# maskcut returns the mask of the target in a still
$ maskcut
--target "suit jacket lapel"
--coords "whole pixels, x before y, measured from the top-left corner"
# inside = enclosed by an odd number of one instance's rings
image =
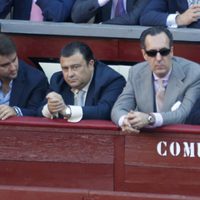
[[[185,75],[177,63],[173,63],[173,66],[171,74],[169,80],[166,90],[164,104],[163,110],[166,111],[172,110],[171,109],[171,107],[178,101],[180,97],[179,96],[179,91],[183,84],[182,80],[185,78]],[[181,98],[180,100],[182,100]]]
[[[26,85],[25,80],[24,74],[19,65],[19,69],[18,73],[17,78],[13,80],[13,82],[11,94],[9,105],[12,106],[16,105],[20,105],[21,98],[23,98],[23,93],[25,90]]]
[[[130,11],[133,7],[133,1],[135,0],[127,0],[126,3],[126,8],[127,12],[131,12]]]
[[[62,92],[62,96],[64,100],[67,105],[74,105],[74,94],[68,86],[67,87],[65,86]]]
[[[96,83],[96,80],[100,80],[94,77],[98,77],[98,67],[96,66],[95,65],[93,77],[87,92],[86,100],[85,101],[85,105],[92,105],[96,104],[94,102],[98,99],[99,99],[98,95],[99,94],[95,93],[95,89],[97,84]]]
[[[138,77],[136,87],[136,91],[139,91],[140,93],[141,94],[137,96],[139,97],[140,95],[141,99],[138,99],[138,102],[141,106],[140,110],[141,110],[148,113],[154,111],[154,86],[152,77],[152,73],[149,68],[144,68],[146,69],[142,71]],[[144,79],[145,76],[145,81]]]
[[[112,1],[109,1],[106,5],[101,8],[103,9],[100,9],[101,17],[101,22],[104,21],[106,21],[110,19],[112,7]]]

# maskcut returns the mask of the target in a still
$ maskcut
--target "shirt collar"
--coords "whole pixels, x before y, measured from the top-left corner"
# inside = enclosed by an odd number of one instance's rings
[[[13,80],[11,80],[9,84],[9,88],[11,89],[12,88]],[[2,87],[2,81],[0,79],[0,90]]]

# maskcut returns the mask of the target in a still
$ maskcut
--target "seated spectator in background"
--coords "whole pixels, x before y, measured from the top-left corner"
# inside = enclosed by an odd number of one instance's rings
[[[199,28],[200,28],[200,0],[170,0],[172,1],[166,0],[152,0],[146,7],[143,12],[140,19],[140,24],[144,26],[166,26],[170,28],[184,27]]]
[[[86,44],[79,42],[72,42],[64,47],[61,52],[60,61],[62,72],[56,72],[52,77],[50,81],[50,88],[53,90],[46,96],[47,100],[47,104],[43,107],[42,112],[43,116],[50,118],[58,117],[58,113],[62,117],[66,118],[71,122],[76,122],[82,119],[110,119],[110,115],[111,109],[118,96],[122,91],[125,84],[125,80],[124,77],[103,63],[94,59],[93,53],[90,48]]]
[[[18,61],[18,56],[17,56],[15,44],[6,35],[0,34],[0,119],[4,120],[12,116],[37,116],[37,110],[45,96],[46,92],[48,88],[48,81],[44,73],[31,66],[30,66],[22,61]]]
[[[196,102],[192,109],[192,110],[189,116],[186,121],[186,124],[199,125],[200,125],[200,97]]]
[[[139,18],[142,11],[146,5],[149,0],[76,0],[76,1],[72,9],[72,12],[71,17],[73,22],[78,23],[87,23],[91,18],[95,17],[94,23],[98,23],[112,24],[125,25],[138,25],[139,23]]]
[[[3,19],[12,11],[11,15],[11,19],[27,20],[36,21],[47,21],[62,22],[69,21],[70,19],[71,9],[75,0],[22,0],[0,0],[0,18]]]
[[[142,33],[140,38],[143,57],[147,61],[137,64],[131,68],[130,68],[128,80],[126,86],[113,107],[111,117],[114,122],[121,127],[123,131],[138,133],[141,128],[150,126],[153,127],[158,127],[164,125],[171,124],[184,123],[200,93],[200,68],[199,64],[190,61],[183,58],[173,56],[173,40],[172,35],[168,29],[163,27],[153,27],[147,29]]]

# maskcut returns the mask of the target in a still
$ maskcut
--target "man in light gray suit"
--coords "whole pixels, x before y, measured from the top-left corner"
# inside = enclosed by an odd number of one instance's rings
[[[76,0],[71,12],[71,17],[73,22],[78,23],[87,23],[90,19],[94,17],[94,22],[97,23],[113,24],[124,25],[139,25],[139,19],[142,12],[144,8],[150,0],[122,0],[123,4],[120,8],[121,11],[116,15],[117,5],[119,0]]]
[[[141,128],[150,126],[151,127],[156,127],[169,124],[185,123],[184,122],[200,93],[200,65],[183,58],[173,56],[173,39],[172,35],[168,29],[163,27],[154,27],[146,29],[142,34],[140,38],[143,57],[147,61],[137,64],[130,69],[127,83],[122,93],[117,100],[112,110],[111,117],[113,121],[122,128],[122,131],[138,133]],[[164,86],[162,92],[164,100],[162,101],[156,96],[160,91],[159,81],[160,79]],[[157,104],[163,102],[161,109]]]

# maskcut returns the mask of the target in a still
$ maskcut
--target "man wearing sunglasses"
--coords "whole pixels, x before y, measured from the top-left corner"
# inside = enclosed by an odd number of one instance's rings
[[[158,127],[163,125],[172,124],[184,123],[192,108],[200,92],[200,68],[199,64],[190,61],[183,58],[173,56],[173,39],[172,35],[168,29],[163,27],[150,27],[141,34],[140,40],[141,44],[141,49],[143,56],[146,61],[138,64],[134,66],[130,69],[127,83],[122,93],[114,105],[111,116],[113,121],[122,128],[122,131],[139,133],[140,129],[144,127]]]

